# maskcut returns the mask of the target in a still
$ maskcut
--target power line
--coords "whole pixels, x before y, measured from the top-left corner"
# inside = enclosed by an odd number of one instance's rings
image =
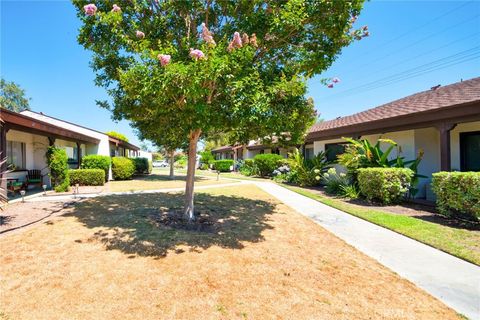
[[[381,44],[360,55],[360,57],[364,56],[371,52],[372,51],[376,51],[381,48],[385,48],[385,46],[394,42],[412,33],[413,32],[418,32],[418,30],[423,28],[428,25],[441,19],[447,16],[460,9],[469,4],[474,2],[473,0],[472,1],[468,1],[432,19],[419,26],[414,27],[400,35]]]
[[[462,63],[476,59],[480,57],[480,46],[478,46],[449,56],[448,56],[426,64],[421,65],[393,75],[365,84],[334,94],[325,98],[327,99],[341,95],[343,97],[347,95],[350,95],[379,88],[390,84],[402,81],[428,73]]]
[[[404,47],[395,50],[379,58],[374,60],[369,63],[363,64],[360,68],[356,68],[355,71],[363,70],[367,67],[377,63],[383,60],[408,49],[433,37],[451,29],[459,26],[477,18],[479,16],[478,14],[466,20],[464,20],[452,26],[448,26],[438,31],[433,32],[422,38]]]

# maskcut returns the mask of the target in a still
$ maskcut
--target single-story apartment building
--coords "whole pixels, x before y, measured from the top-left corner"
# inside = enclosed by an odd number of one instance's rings
[[[216,160],[226,159],[241,160],[246,159],[250,159],[254,158],[258,154],[267,154],[272,153],[280,155],[287,159],[289,153],[295,149],[294,147],[288,148],[271,146],[263,144],[260,141],[252,140],[246,145],[223,146],[212,149],[212,153]]]
[[[50,185],[48,174],[49,170],[46,161],[45,155],[48,147],[54,145],[66,151],[70,168],[80,168],[82,156],[93,154],[109,156],[118,156],[135,157],[139,156],[140,148],[132,144],[95,130],[39,113],[31,111],[23,111],[19,113],[0,108],[0,152],[3,160],[1,173],[6,171],[7,167],[14,169],[2,176],[0,192],[5,196],[6,192],[6,186],[9,181],[16,181],[23,180],[28,174],[34,174],[41,180],[38,184]]]
[[[371,109],[347,116],[328,121],[320,122],[310,128],[306,137],[305,150],[310,150],[309,154],[316,154],[321,151],[328,151],[328,156],[333,159],[344,150],[345,142],[342,137],[367,139],[375,144],[379,138],[386,138],[394,140],[400,146],[401,154],[407,160],[414,159],[421,150],[424,154],[417,173],[427,176],[427,179],[420,179],[418,197],[433,200],[434,197],[430,189],[431,174],[440,171],[480,171],[480,77],[444,86],[435,86],[429,90],[417,93]],[[395,151],[391,156],[396,157]]]

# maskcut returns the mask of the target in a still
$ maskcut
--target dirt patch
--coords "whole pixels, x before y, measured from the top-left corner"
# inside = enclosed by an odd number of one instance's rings
[[[43,202],[26,202],[24,203],[20,202],[9,204],[0,211],[0,236],[4,235],[11,232],[17,232],[21,229],[29,227],[41,222],[44,222],[50,218],[69,212],[69,210],[74,203],[72,202],[54,202],[47,201]]]
[[[150,218],[153,222],[159,226],[165,226],[170,228],[183,230],[197,232],[202,232],[213,233],[218,229],[218,225],[215,221],[215,219],[211,217],[208,211],[199,212],[197,211],[194,216],[196,218],[192,221],[189,221],[185,216],[182,209],[170,209],[172,210],[165,211],[153,210],[150,214]]]

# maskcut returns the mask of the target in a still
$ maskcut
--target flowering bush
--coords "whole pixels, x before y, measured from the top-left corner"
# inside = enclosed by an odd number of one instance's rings
[[[327,192],[332,194],[343,195],[346,187],[350,185],[350,180],[344,172],[337,173],[336,169],[332,167],[327,172],[323,174],[323,181],[326,187]]]
[[[313,159],[305,159],[298,150],[296,150],[289,155],[289,163],[291,170],[291,176],[292,182],[300,185],[301,186],[314,186],[319,184],[321,180],[322,173],[326,171],[329,167],[329,163],[326,159],[325,153],[321,152],[316,155]]]

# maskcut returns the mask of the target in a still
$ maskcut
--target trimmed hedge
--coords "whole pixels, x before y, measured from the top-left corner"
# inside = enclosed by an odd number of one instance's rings
[[[84,186],[101,186],[105,184],[105,175],[104,170],[100,169],[73,169],[69,171],[70,181],[70,185],[72,186],[78,183],[79,185]]]
[[[108,181],[110,165],[111,165],[111,159],[109,156],[95,155],[87,155],[82,158],[81,163],[81,168],[84,169],[101,169],[104,171],[105,175],[105,181]]]
[[[405,168],[360,168],[358,171],[358,181],[360,193],[370,201],[377,201],[383,204],[387,204],[399,202],[409,189],[414,173],[411,169]]]
[[[276,169],[280,166],[281,166],[285,159],[281,156],[276,154],[258,154],[254,157],[254,161],[255,165],[258,170],[258,174],[263,177],[270,176],[271,176]]]
[[[151,164],[147,158],[142,157],[138,157],[136,158],[132,158],[133,161],[135,165],[135,173],[140,174],[150,174],[152,170],[151,168]]]
[[[432,185],[432,189],[436,195],[437,199],[436,202],[439,212],[444,215],[463,218],[465,217],[476,221],[480,220],[480,172],[439,172],[433,174]]]
[[[234,163],[234,161],[230,159],[226,159],[222,160],[217,160],[213,162],[214,169],[221,172],[230,172],[232,167]]]
[[[127,180],[131,179],[134,174],[136,169],[134,161],[132,159],[124,157],[113,157],[112,160],[112,169],[113,179],[116,180]]]
[[[47,151],[46,155],[47,161],[48,166],[50,170],[49,176],[51,177],[52,186],[56,192],[64,192],[69,190],[70,183],[69,180],[69,176],[68,157],[66,151],[63,149],[58,148],[54,146],[50,146]]]

